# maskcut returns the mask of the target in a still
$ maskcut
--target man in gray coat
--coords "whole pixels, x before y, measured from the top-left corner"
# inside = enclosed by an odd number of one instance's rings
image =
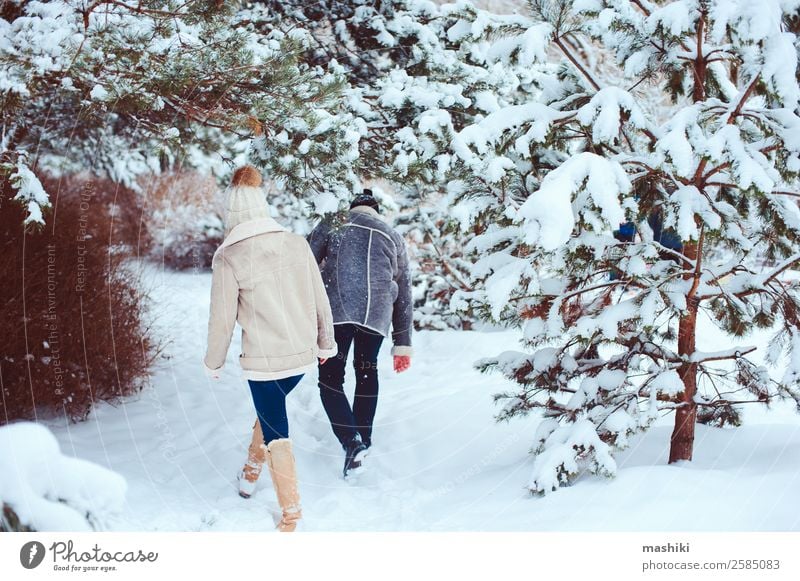
[[[309,236],[309,243],[319,265],[333,314],[334,330],[338,353],[319,366],[319,385],[322,402],[336,436],[345,450],[344,476],[352,469],[358,468],[372,443],[372,426],[377,405],[378,387],[377,356],[384,338],[391,336],[393,343],[394,370],[401,373],[410,367],[413,315],[409,264],[404,239],[382,219],[377,202],[370,190],[365,190],[352,201],[348,217],[343,221],[323,220]],[[344,392],[345,367],[351,344],[354,348],[355,393],[352,409]]]

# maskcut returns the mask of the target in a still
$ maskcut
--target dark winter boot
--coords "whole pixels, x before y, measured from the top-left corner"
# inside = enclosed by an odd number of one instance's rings
[[[361,463],[367,450],[367,446],[364,445],[358,437],[352,440],[345,448],[345,454],[346,454],[343,472],[343,476],[346,478],[349,473],[361,467]]]

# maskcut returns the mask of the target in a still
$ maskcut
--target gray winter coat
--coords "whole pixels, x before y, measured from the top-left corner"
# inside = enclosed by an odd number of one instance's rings
[[[413,321],[413,308],[409,264],[404,238],[385,223],[376,211],[367,206],[357,206],[350,211],[345,223],[334,224],[329,221],[322,221],[309,236],[309,244],[319,264],[331,307],[334,324],[354,323],[372,329],[386,337],[391,333],[394,346],[392,355],[411,355],[411,332]]]

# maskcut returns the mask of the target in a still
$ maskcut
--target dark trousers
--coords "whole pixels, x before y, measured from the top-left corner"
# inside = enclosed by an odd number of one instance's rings
[[[264,437],[264,443],[269,444],[273,439],[288,438],[288,422],[286,408],[286,397],[302,378],[302,374],[278,380],[259,381],[248,380],[253,400]]]
[[[335,435],[344,448],[359,433],[363,442],[369,446],[371,442],[372,427],[377,405],[378,384],[377,358],[384,337],[375,331],[353,324],[337,324],[334,328],[338,351],[337,355],[319,366],[319,386],[322,403],[331,423]],[[345,368],[351,344],[355,345],[353,363],[356,379],[355,393],[352,409],[344,392]]]

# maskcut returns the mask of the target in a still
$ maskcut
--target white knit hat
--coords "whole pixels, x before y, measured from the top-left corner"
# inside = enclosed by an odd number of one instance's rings
[[[226,237],[234,227],[245,222],[271,216],[266,199],[265,193],[261,187],[261,175],[253,166],[243,166],[234,173],[232,184],[226,195],[224,220]]]

